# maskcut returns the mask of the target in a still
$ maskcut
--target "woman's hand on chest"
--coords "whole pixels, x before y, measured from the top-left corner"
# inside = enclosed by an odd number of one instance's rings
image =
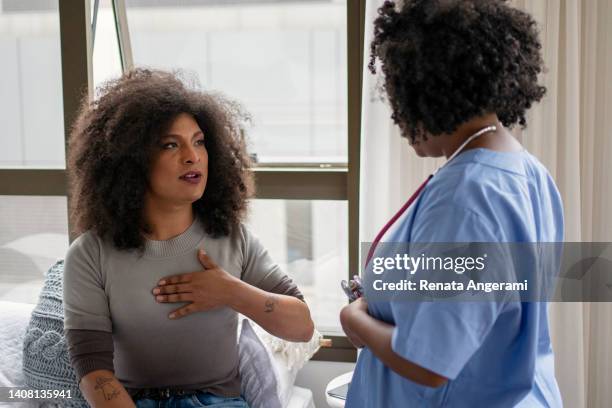
[[[198,258],[204,270],[189,273],[174,275],[162,278],[151,292],[158,303],[190,303],[168,314],[170,319],[177,319],[199,311],[206,311],[225,306],[229,306],[234,296],[235,290],[239,285],[241,281],[217,265],[203,250],[198,250]]]

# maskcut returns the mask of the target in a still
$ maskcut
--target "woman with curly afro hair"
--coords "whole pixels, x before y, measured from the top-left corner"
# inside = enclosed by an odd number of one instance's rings
[[[71,362],[84,395],[92,407],[167,406],[214,406],[248,407],[241,393],[237,338],[237,313],[246,315],[272,334],[293,341],[309,341],[314,329],[309,311],[298,288],[280,269],[256,237],[242,223],[252,189],[250,163],[242,137],[242,122],[245,118],[239,107],[220,96],[189,88],[178,75],[156,70],[137,69],[103,85],[95,102],[85,101],[73,129],[69,143],[68,171],[71,184],[71,216],[79,236],[70,246],[65,262],[64,285],[65,328]]]
[[[545,88],[538,84],[538,74],[543,70],[536,24],[530,16],[500,0],[405,0],[401,5],[387,0],[378,10],[371,47],[370,69],[374,74],[379,66],[384,78],[382,88],[392,109],[392,118],[419,157],[447,157],[446,163],[428,178],[376,237],[366,260],[364,295],[341,310],[340,320],[350,341],[361,350],[345,403],[348,408],[414,407],[562,407],[562,403],[554,372],[554,359],[549,336],[546,298],[524,300],[517,291],[491,296],[475,291],[460,299],[443,297],[449,293],[425,292],[428,302],[392,290],[388,297],[380,294],[382,279],[396,279],[373,269],[388,256],[395,257],[401,253],[384,253],[380,241],[409,244],[412,256],[426,256],[446,250],[440,243],[499,243],[493,247],[505,251],[500,243],[563,242],[564,223],[561,197],[549,172],[535,157],[528,153],[507,129],[517,125],[526,127],[526,110],[545,95]],[[493,275],[506,279],[498,284],[510,283],[518,271],[512,262],[502,262],[497,251],[486,259],[485,269],[470,276],[451,270],[441,278],[467,284],[463,277],[490,280]],[[408,277],[419,291],[432,290],[422,283],[434,278],[431,266]],[[557,257],[547,264],[537,263],[538,267],[554,273]],[[530,258],[511,261],[525,262]]]

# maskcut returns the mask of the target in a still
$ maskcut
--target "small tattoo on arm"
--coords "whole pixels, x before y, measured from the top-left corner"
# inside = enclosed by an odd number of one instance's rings
[[[263,310],[267,313],[269,313],[273,312],[277,303],[277,300],[275,296],[270,296],[266,299],[265,306],[265,310]]]
[[[108,377],[97,377],[96,380],[95,390],[100,390],[103,394],[105,400],[108,401],[113,399],[119,396],[119,392],[112,383],[113,379]]]

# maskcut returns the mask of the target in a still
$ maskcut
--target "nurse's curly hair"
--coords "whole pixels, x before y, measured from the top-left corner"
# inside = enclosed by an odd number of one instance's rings
[[[413,141],[426,138],[427,134],[436,135],[453,132],[464,122],[487,113],[496,113],[503,125],[510,128],[517,124],[526,127],[526,112],[534,102],[540,101],[545,94],[546,88],[538,84],[538,74],[543,70],[543,61],[540,54],[541,46],[535,21],[526,13],[511,7],[503,0],[405,0],[401,7],[388,0],[380,7],[375,21],[369,68],[375,74],[378,60],[385,78],[380,92],[387,95],[392,109],[392,120],[402,128],[402,135]]]
[[[151,232],[144,219],[144,199],[148,186],[151,160],[162,133],[178,114],[187,113],[192,115],[206,136],[205,145],[209,156],[207,184],[203,196],[193,204],[194,211],[202,222],[205,230],[213,236],[227,235],[244,217],[247,207],[247,201],[253,191],[252,173],[248,170],[251,164],[242,135],[243,126],[248,117],[237,104],[229,101],[220,95],[203,92],[187,84],[180,74],[148,69],[134,69],[117,79],[106,82],[97,91],[99,95],[92,103],[85,98],[71,132],[67,169],[69,174],[71,219],[75,235],[92,229],[101,238],[109,239],[118,249],[143,249],[145,240],[142,234]]]

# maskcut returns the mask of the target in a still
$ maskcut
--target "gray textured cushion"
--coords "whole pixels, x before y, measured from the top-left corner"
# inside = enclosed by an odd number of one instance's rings
[[[241,331],[239,341],[239,367],[241,378],[241,393],[251,408],[282,408],[282,404],[279,398],[277,377],[276,378],[270,357],[265,347],[251,326],[248,320],[244,319],[242,323]]]
[[[62,290],[63,262],[61,259],[47,271],[43,288],[40,294],[38,303],[33,310],[25,336],[23,348],[23,370],[26,383],[28,387],[44,390],[70,390],[72,399],[62,399],[45,403],[40,406],[49,407],[88,407],[78,387],[76,376],[70,364],[64,333],[64,316],[62,302]]]

